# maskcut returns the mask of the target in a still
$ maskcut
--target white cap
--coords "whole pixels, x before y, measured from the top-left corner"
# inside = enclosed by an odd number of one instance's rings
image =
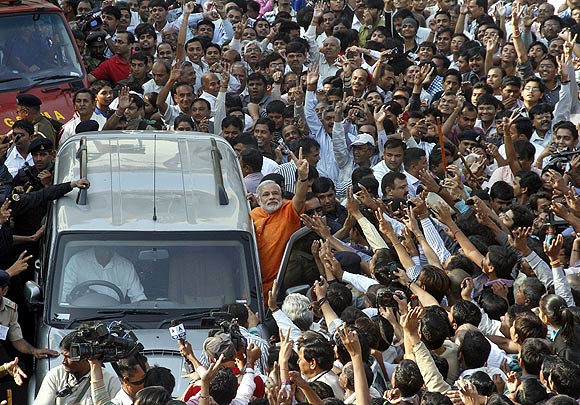
[[[371,144],[372,146],[376,146],[373,136],[367,133],[362,133],[357,135],[356,139],[352,142],[350,146],[358,146],[367,144]]]

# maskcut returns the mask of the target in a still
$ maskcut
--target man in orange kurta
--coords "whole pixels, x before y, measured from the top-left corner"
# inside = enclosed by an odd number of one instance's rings
[[[261,270],[263,292],[266,301],[269,292],[277,275],[287,241],[296,230],[300,229],[300,214],[304,212],[305,198],[308,187],[308,174],[309,166],[307,161],[302,158],[302,152],[300,148],[299,157],[296,162],[298,175],[295,197],[290,201],[282,202],[282,189],[274,181],[266,181],[260,184],[257,189],[257,196],[260,206],[251,211],[251,215],[255,226]]]

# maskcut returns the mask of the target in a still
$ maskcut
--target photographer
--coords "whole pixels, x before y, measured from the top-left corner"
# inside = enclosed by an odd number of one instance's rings
[[[72,332],[63,338],[60,344],[60,350],[63,357],[62,364],[50,370],[44,379],[33,405],[56,405],[75,404],[90,405],[94,404],[92,395],[89,389],[91,382],[100,383],[110,397],[114,397],[120,389],[120,385],[113,375],[99,369],[99,376],[98,378],[89,373],[91,367],[88,360],[73,361],[70,357],[71,346],[77,337],[77,332]]]
[[[103,365],[102,360],[94,358],[89,359],[91,375],[91,393],[94,404],[105,405],[132,405],[137,393],[144,388],[145,376],[148,368],[147,358],[138,353],[138,355],[119,360],[116,364],[117,365],[122,389],[117,392],[116,395],[111,395],[104,382],[102,369]]]

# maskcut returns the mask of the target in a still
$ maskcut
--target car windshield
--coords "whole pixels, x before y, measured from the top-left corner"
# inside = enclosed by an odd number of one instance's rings
[[[251,303],[250,292],[256,283],[248,273],[251,263],[251,255],[247,254],[248,244],[246,235],[220,232],[186,233],[125,232],[117,234],[64,234],[59,238],[57,260],[53,267],[52,288],[48,287],[51,305],[49,313],[54,314],[52,321],[66,322],[75,319],[96,316],[100,311],[140,309],[148,311],[148,315],[157,310],[165,317],[218,308],[231,303]],[[160,320],[154,316],[137,318],[146,322]]]
[[[73,78],[83,78],[83,71],[71,38],[65,26],[65,22],[58,13],[27,13],[14,15],[4,15],[0,17],[0,91],[7,91],[29,87],[38,84],[52,83]]]

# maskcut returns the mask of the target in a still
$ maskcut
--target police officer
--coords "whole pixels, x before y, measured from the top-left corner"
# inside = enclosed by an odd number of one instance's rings
[[[97,31],[89,34],[86,39],[86,47],[87,53],[83,56],[83,60],[86,69],[89,73],[95,69],[99,64],[105,60],[104,51],[105,53],[106,45],[105,39],[107,34],[103,31]]]
[[[54,143],[56,139],[57,132],[49,119],[40,113],[40,107],[42,102],[36,95],[26,94],[20,94],[16,97],[17,103],[17,112],[20,119],[28,121],[34,125],[35,135],[38,135],[46,137]]]
[[[38,137],[31,142],[27,152],[33,157],[34,166],[26,165],[17,172],[12,184],[14,188],[21,187],[20,192],[24,192],[37,191],[52,184],[52,173],[54,165],[54,151],[53,142],[46,138]]]
[[[8,293],[10,281],[10,276],[5,270],[0,270],[0,340],[4,341],[8,340],[17,351],[23,354],[28,354],[33,355],[38,359],[58,356],[60,354],[53,350],[41,348],[36,348],[26,341],[23,337],[20,325],[18,321],[17,305],[4,296]]]
[[[54,156],[53,143],[49,140],[43,137],[39,137],[32,141],[27,152],[32,156],[34,162],[34,166],[25,165],[17,174],[14,179],[13,184],[15,192],[21,193],[23,192],[28,193],[50,187],[52,183],[52,175]],[[48,208],[48,200],[33,209],[14,211],[12,216],[13,220],[13,239],[17,244],[14,250],[14,256],[26,251],[36,257],[38,254],[38,241],[43,232],[42,222]],[[17,283],[26,281],[31,278],[25,276],[23,280],[18,280]]]

